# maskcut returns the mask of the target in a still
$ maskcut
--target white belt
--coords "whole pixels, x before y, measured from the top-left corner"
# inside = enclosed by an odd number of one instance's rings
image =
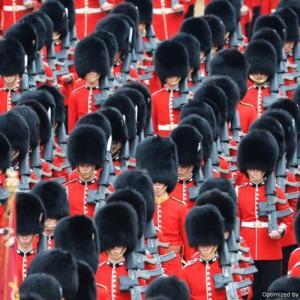
[[[168,124],[164,125],[158,125],[158,130],[163,131],[171,131],[175,129],[178,125],[176,124]]]
[[[171,8],[159,8],[157,9],[153,9],[153,13],[158,15],[169,14],[174,13],[173,9]]]
[[[241,223],[241,227],[250,228],[268,228],[268,222],[257,221],[251,222],[242,221]]]
[[[95,8],[85,7],[83,8],[75,9],[76,14],[92,14],[101,13],[102,11],[102,9],[100,8]]]
[[[28,8],[26,6],[22,5],[14,5],[10,6],[8,5],[4,5],[3,8],[4,11],[12,12],[16,12],[28,10]]]

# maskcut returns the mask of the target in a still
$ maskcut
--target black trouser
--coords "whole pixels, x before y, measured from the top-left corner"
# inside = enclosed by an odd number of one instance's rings
[[[282,276],[288,275],[287,274],[288,268],[288,264],[291,252],[293,252],[297,247],[297,245],[293,245],[291,246],[287,246],[282,248],[283,255],[282,266]]]
[[[265,292],[267,292],[268,288],[273,281],[280,277],[281,277],[281,267],[282,261],[280,260],[262,260],[260,261],[255,261],[255,265],[258,270],[258,272],[254,274],[253,291],[253,299],[255,300],[259,300],[264,299],[263,294]]]

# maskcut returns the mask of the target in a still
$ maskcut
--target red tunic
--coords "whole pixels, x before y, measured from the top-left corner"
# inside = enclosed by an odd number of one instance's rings
[[[72,91],[72,92],[69,99],[68,112],[68,129],[69,133],[73,130],[75,126],[77,121],[82,117],[87,114],[99,110],[100,106],[96,106],[94,100],[94,96],[102,92],[99,88],[89,88],[85,85],[82,85],[82,86]]]
[[[240,116],[241,132],[242,134],[246,134],[248,132],[251,125],[257,118],[257,112],[253,105],[243,102],[245,101],[240,101],[237,106],[237,110],[238,110]]]
[[[110,297],[109,292],[107,287],[101,284],[96,283],[97,295],[97,300],[110,300]]]
[[[3,31],[3,33],[12,25],[16,23],[20,19],[26,15],[39,8],[40,4],[41,1],[34,0],[33,2],[34,6],[33,8],[26,8],[24,5],[24,0],[0,0],[1,25],[1,27]]]
[[[163,88],[152,95],[152,115],[153,129],[156,134],[160,136],[165,137],[169,136],[172,130],[176,128],[179,122],[180,116],[180,110],[174,109],[172,108],[173,98],[180,95],[179,90],[172,91],[166,88]]]
[[[13,89],[11,90],[3,87],[1,88],[0,89],[0,113],[4,113],[12,109],[15,105],[12,101],[13,99],[13,95],[15,94],[19,94],[19,89]]]
[[[174,36],[178,32],[182,22],[184,21],[184,16],[187,11],[188,7],[186,0],[179,0],[179,3],[183,5],[183,12],[177,13],[172,10],[171,0],[153,0],[153,24],[154,30],[158,39],[162,41],[170,38]]]
[[[154,216],[153,218],[154,224],[157,228],[158,232],[162,233],[163,235],[161,242],[169,242],[169,251],[174,251],[177,257],[169,263],[173,265],[172,275],[176,275],[179,276],[182,270],[181,259],[183,256],[186,260],[190,260],[195,251],[189,247],[189,246],[185,230],[185,220],[187,213],[187,209],[183,203],[175,198],[166,194],[166,196],[160,199],[156,199]]]
[[[268,217],[258,217],[258,203],[266,202],[265,189],[265,185],[264,183],[256,185],[248,181],[244,184],[238,187],[238,214],[241,223],[240,234],[249,246],[254,259],[255,260],[278,260],[282,259],[281,242],[280,240],[271,239],[268,234]],[[278,220],[278,224],[284,223],[286,227],[286,233],[289,230],[292,222],[292,217],[290,216]],[[276,206],[278,211],[289,209],[288,201],[284,204],[277,203]],[[277,199],[286,200],[285,195],[279,187],[276,191],[277,195]],[[252,224],[259,221],[264,224],[262,228],[250,228],[247,222]]]
[[[279,2],[279,0],[261,0],[261,15],[267,15],[273,13],[277,6]]]
[[[222,273],[218,258],[216,257],[211,260],[207,262],[200,258],[198,253],[193,260],[189,261],[182,271],[181,279],[185,281],[189,287],[190,293],[190,300],[200,300],[204,299],[209,300],[223,300],[227,298],[225,289],[216,290],[214,280],[214,275]]]
[[[89,204],[87,203],[88,191],[91,190],[97,190],[98,188],[98,184],[97,177],[96,177],[92,180],[88,182],[81,181],[78,177],[74,179],[65,184],[67,191],[69,201],[70,209],[70,214],[71,216],[76,215],[84,215],[88,216],[92,218],[94,215],[95,205],[93,204]]]
[[[24,253],[21,250],[17,249],[17,265],[18,275],[18,285],[22,285],[21,284],[24,280],[26,278],[28,269],[32,261],[36,256],[37,255],[37,251],[36,249],[32,249],[31,251]]]

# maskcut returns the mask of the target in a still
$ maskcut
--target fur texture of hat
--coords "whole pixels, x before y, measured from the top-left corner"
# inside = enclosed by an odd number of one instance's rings
[[[4,136],[1,132],[0,135],[0,170],[5,172],[11,165],[11,147],[9,142],[5,135]]]
[[[277,7],[280,8],[289,8],[293,9],[296,14],[297,14],[299,25],[300,27],[300,4],[298,0],[281,0],[278,5]]]
[[[68,29],[71,33],[72,31],[72,30],[75,25],[75,1],[73,0],[55,0],[61,3],[64,7],[66,11],[67,10],[66,14],[67,14],[68,25]]]
[[[50,17],[46,14],[40,11],[36,11],[38,12],[35,12],[42,20],[44,22],[46,30],[45,39],[45,46],[48,48],[50,48],[53,41],[52,39],[54,27],[53,22]]]
[[[300,282],[300,278],[296,277],[284,276],[277,279],[273,282],[271,284],[268,289],[268,292],[276,294],[283,295],[287,293],[294,293],[298,295],[299,291]],[[287,297],[283,296],[277,296],[279,297],[274,297],[275,300],[283,300]]]
[[[134,5],[138,8],[139,16],[139,22],[146,25],[147,26],[151,26],[153,17],[153,5],[151,0],[127,0],[125,1],[131,3]]]
[[[218,50],[222,49],[225,44],[225,26],[222,20],[217,16],[213,14],[205,14],[203,17],[203,18],[208,24],[211,30],[212,34],[212,46],[217,48],[217,50]]]

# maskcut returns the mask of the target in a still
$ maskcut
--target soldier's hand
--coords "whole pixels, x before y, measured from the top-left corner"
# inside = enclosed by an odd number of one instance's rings
[[[111,9],[115,6],[114,5],[108,2],[105,2],[101,7],[102,10],[107,12],[108,11],[113,10]]]
[[[269,235],[270,238],[276,240],[281,238],[281,235],[278,230],[274,230],[270,232]]]
[[[72,74],[66,74],[68,75],[63,75],[61,78],[64,83],[68,83],[72,82],[73,78]]]
[[[24,6],[29,9],[30,8],[34,8],[34,1],[29,1],[31,0],[27,1],[24,1]]]
[[[174,12],[178,13],[183,12],[183,5],[181,4],[176,4],[176,6],[175,4],[173,8]]]

